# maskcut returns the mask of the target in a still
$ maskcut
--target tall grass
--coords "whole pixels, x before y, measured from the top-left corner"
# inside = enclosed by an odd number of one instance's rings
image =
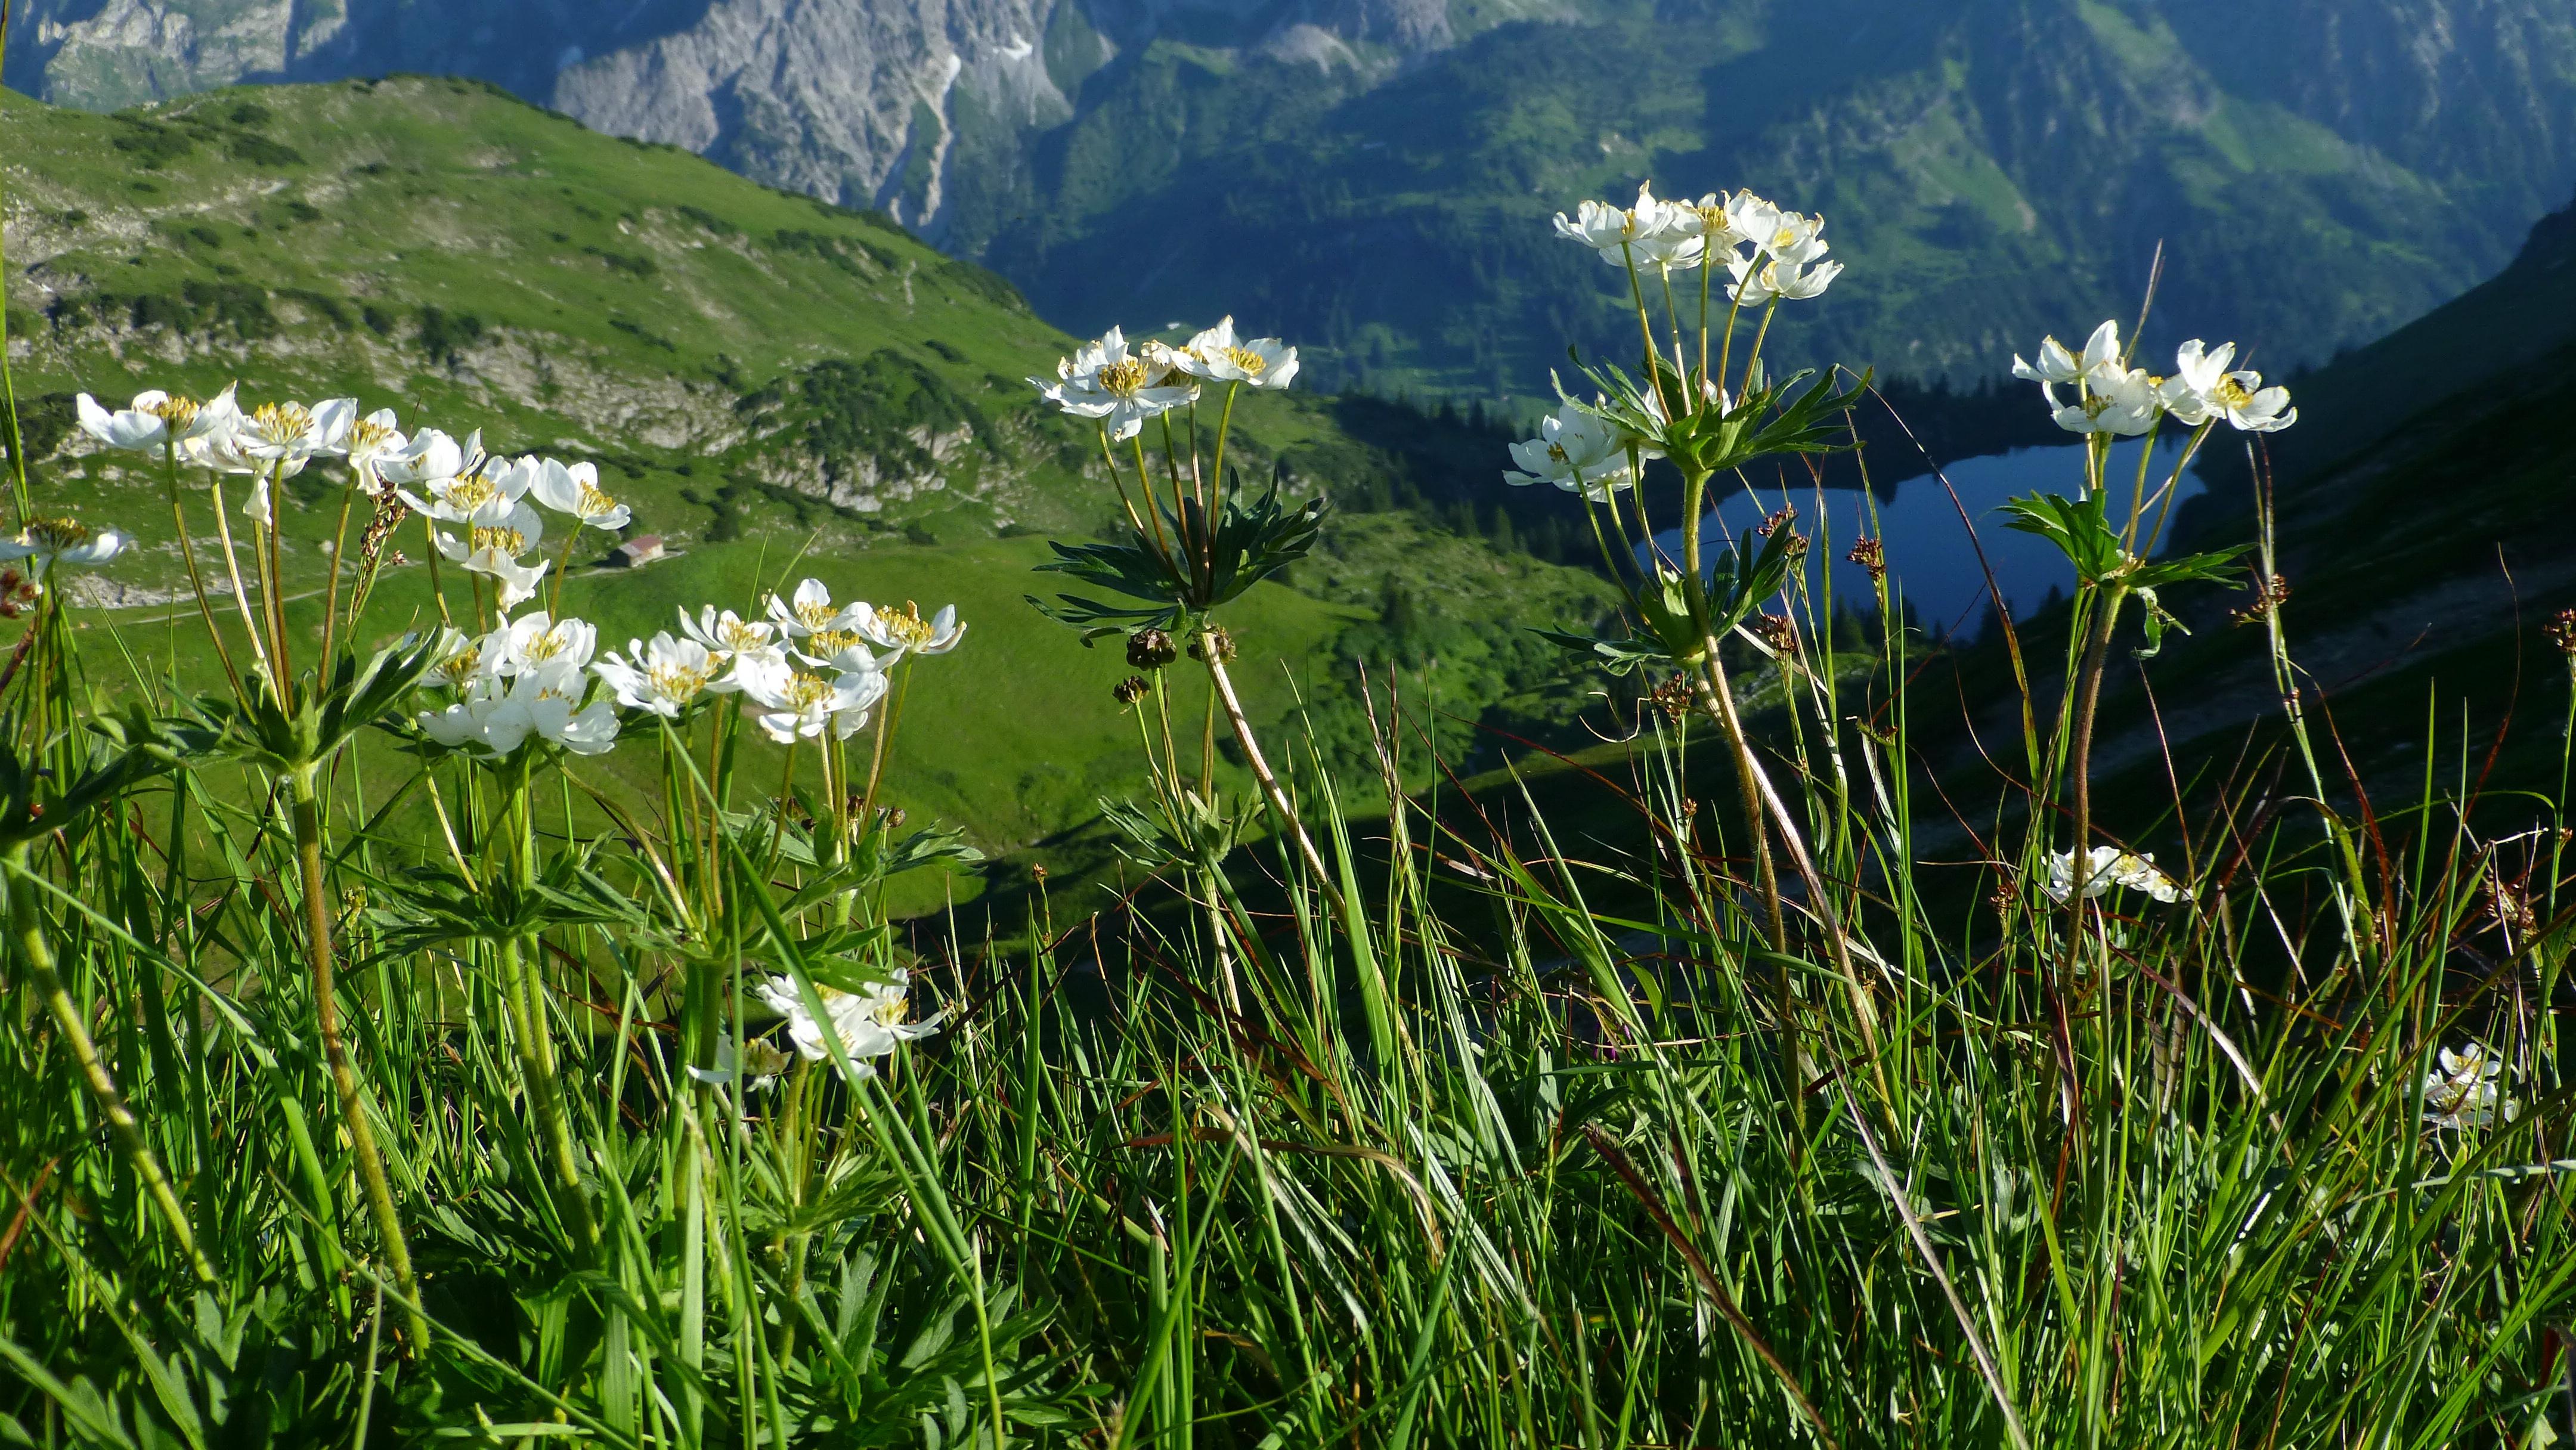
[[[2147,569],[2134,507],[2054,667],[2030,660],[2011,803],[1930,865],[1912,641],[1883,591],[1869,647],[1838,639],[1791,520],[1711,561],[1696,557],[1702,491],[1754,455],[1815,452],[1854,395],[1760,381],[1761,313],[1744,379],[1661,343],[1643,306],[1644,380],[1602,376],[1604,397],[1707,432],[1661,439],[1684,478],[1692,558],[1636,575],[1608,536],[1653,537],[1639,490],[1595,499],[1608,568],[1631,579],[1634,634],[1601,651],[1662,681],[1580,837],[1559,836],[1520,790],[1406,792],[1430,732],[1393,689],[1373,693],[1390,812],[1354,821],[1311,751],[1260,747],[1231,701],[1223,581],[1293,558],[1321,513],[1204,494],[1136,459],[1137,538],[1067,559],[1170,595],[1130,645],[1150,800],[1109,805],[1138,871],[1126,901],[998,944],[884,916],[886,881],[960,856],[876,808],[885,734],[901,728],[902,670],[972,667],[972,652],[900,663],[864,734],[799,738],[781,797],[752,794],[753,714],[724,694],[626,718],[617,749],[654,756],[659,790],[603,789],[566,732],[505,751],[446,749],[413,718],[459,641],[370,619],[355,581],[317,650],[247,586],[203,616],[230,692],[190,695],[212,670],[133,648],[84,658],[49,587],[0,686],[9,1017],[0,1045],[0,1439],[35,1445],[1311,1445],[2528,1446],[2572,1431],[2563,1331],[2576,1291],[2555,1020],[2565,953],[2556,806],[2472,811],[2432,780],[2403,813],[2356,799],[2293,705],[2282,775],[2245,770],[2196,817],[2109,821],[2085,791],[2086,718],[2114,625]],[[215,522],[172,444],[165,449],[182,536]],[[457,624],[492,624],[491,580],[448,579]],[[2486,1090],[2437,1053],[2476,1042],[2506,1069]],[[2164,867],[2089,847],[2154,832]],[[2264,607],[2286,688],[2296,657],[2275,600]],[[1228,793],[1220,721],[1259,789]],[[784,1014],[821,1056],[778,1052]]]

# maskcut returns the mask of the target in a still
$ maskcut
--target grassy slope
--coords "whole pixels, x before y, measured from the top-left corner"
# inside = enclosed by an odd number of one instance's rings
[[[967,650],[923,671],[908,703],[896,797],[1008,850],[1060,835],[1089,817],[1095,796],[1128,788],[1134,735],[1106,693],[1125,670],[1114,649],[1087,651],[1023,604],[1046,531],[1081,536],[1104,525],[1109,498],[1082,435],[1039,412],[1022,381],[1070,345],[987,272],[943,258],[881,220],[758,187],[682,152],[605,139],[473,83],[402,78],[382,83],[232,90],[111,118],[50,109],[0,92],[0,183],[6,183],[13,364],[38,466],[40,505],[136,532],[143,552],[103,577],[148,627],[185,576],[158,482],[67,433],[69,390],[116,398],[153,384],[205,393],[241,377],[247,398],[354,393],[414,421],[485,427],[494,446],[600,458],[606,484],[682,554],[634,575],[574,574],[565,606],[599,620],[610,641],[665,626],[673,604],[713,600],[747,610],[774,581],[815,573],[845,595],[957,605],[974,628]],[[1303,593],[1267,585],[1235,607],[1246,649],[1306,669],[1351,625],[1374,620],[1379,581],[1398,576],[1451,611],[1493,617],[1582,613],[1597,591],[1585,578],[1382,515],[1343,517]],[[1356,459],[1321,398],[1256,399],[1238,411],[1238,454],[1255,478],[1279,457]],[[316,583],[333,519],[310,505],[289,523],[290,588]],[[1282,670],[1243,670],[1255,716],[1276,720],[1298,696]],[[429,604],[417,565],[388,583],[379,615],[390,625]],[[839,359],[875,367],[867,377],[832,370]],[[597,557],[608,541],[593,534],[575,564]]]

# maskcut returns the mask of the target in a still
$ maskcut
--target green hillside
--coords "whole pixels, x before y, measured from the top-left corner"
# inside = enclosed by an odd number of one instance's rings
[[[1062,837],[1132,779],[1134,734],[1107,693],[1126,670],[1115,649],[1087,650],[1025,606],[1046,536],[1082,537],[1105,527],[1115,508],[1089,434],[1041,410],[1023,381],[1071,346],[989,271],[943,257],[884,219],[756,186],[681,151],[607,139],[473,82],[406,78],[377,83],[236,89],[107,117],[52,109],[0,91],[0,185],[6,193],[10,358],[43,506],[130,530],[142,549],[82,586],[148,651],[185,578],[157,476],[89,446],[70,424],[73,391],[120,401],[147,385],[208,393],[239,377],[247,399],[347,394],[396,407],[405,423],[484,428],[493,448],[598,460],[604,484],[678,555],[628,575],[595,567],[612,540],[592,534],[575,559],[565,607],[598,620],[610,640],[667,626],[673,604],[713,601],[748,610],[767,586],[813,573],[846,595],[958,605],[973,628],[966,650],[925,671],[907,707],[905,805],[966,825],[984,846],[1009,853]],[[1344,696],[1337,650],[1438,654],[1465,698],[1503,702],[1558,665],[1520,642],[1516,621],[1584,616],[1599,607],[1596,581],[1391,513],[1343,513],[1290,589],[1267,585],[1237,607],[1255,716],[1278,719],[1301,697],[1328,716]],[[1338,430],[1330,398],[1256,398],[1238,413],[1236,459],[1297,489],[1380,493],[1391,459]],[[319,577],[333,520],[314,507],[330,486],[310,479],[286,535],[289,592]],[[393,618],[429,599],[416,563],[387,583]],[[1058,866],[1096,864],[1097,849],[1064,846]]]
[[[2505,263],[2526,227],[2576,186],[2576,29],[2561,11],[2511,20],[2498,5],[2430,40],[2423,16],[2312,0],[2262,7],[2258,55],[2310,54],[2316,70],[2261,62],[2229,42],[2250,18],[2120,0],[1608,3],[1493,27],[1400,69],[1263,56],[1159,34],[1104,67],[1058,78],[1083,97],[1078,115],[1033,139],[961,118],[950,244],[1013,276],[1048,313],[1077,328],[1122,310],[1189,318],[1229,308],[1300,330],[1340,377],[1476,396],[1541,396],[1567,342],[1624,350],[1626,293],[1615,272],[1550,234],[1547,218],[1589,196],[1625,201],[1646,178],[1664,195],[1746,186],[1832,220],[1828,235],[1851,270],[1803,319],[1800,348],[1889,376],[1968,382],[2004,374],[2011,354],[2070,318],[2133,314],[2161,243],[2164,314],[2256,346],[2276,373],[2386,333]],[[1189,225],[1138,229],[1137,216],[1187,216]]]

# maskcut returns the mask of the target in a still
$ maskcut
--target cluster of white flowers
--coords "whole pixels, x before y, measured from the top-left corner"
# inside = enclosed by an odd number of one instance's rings
[[[2229,369],[2238,348],[2231,342],[2210,350],[2197,338],[2179,347],[2172,376],[2154,376],[2144,369],[2128,367],[2116,320],[2100,324],[2078,355],[2052,337],[2043,338],[2036,363],[2014,356],[2014,376],[2038,382],[2058,426],[2079,434],[2135,436],[2152,432],[2164,416],[2195,428],[2223,419],[2240,431],[2270,433],[2290,427],[2298,418],[2285,387],[2265,387],[2258,371]],[[2062,398],[2057,389],[2071,386],[2077,390],[2072,401]]]
[[[1540,436],[1510,445],[1510,453],[1519,470],[1505,470],[1505,482],[1519,487],[1548,482],[1567,492],[1579,492],[1595,502],[1606,500],[1613,491],[1634,485],[1636,462],[1660,454],[1641,447],[1633,460],[1630,449],[1638,446],[1631,437],[1602,418],[1569,402],[1542,422]]]
[[[1723,265],[1731,276],[1725,295],[1744,306],[1762,307],[1778,300],[1805,300],[1821,295],[1843,269],[1841,263],[1825,259],[1824,218],[1783,209],[1749,192],[1709,193],[1695,202],[1654,198],[1650,183],[1640,186],[1635,205],[1625,208],[1592,200],[1581,203],[1574,218],[1558,212],[1553,222],[1559,234],[1590,247],[1608,264],[1670,273]]]
[[[926,621],[915,607],[835,606],[821,580],[807,579],[788,597],[771,596],[765,620],[749,620],[711,605],[677,612],[678,635],[666,630],[593,659],[597,630],[579,619],[554,620],[542,611],[509,621],[477,640],[461,641],[438,675],[458,696],[444,711],[422,714],[420,724],[439,743],[506,757],[532,734],[579,754],[596,754],[613,746],[618,722],[609,700],[588,699],[593,675],[618,707],[675,720],[706,696],[739,693],[763,708],[757,724],[777,744],[821,738],[845,739],[864,728],[889,689],[888,672],[906,656],[943,654],[957,647],[966,629],[950,606]]]
[[[1177,349],[1152,339],[1131,346],[1118,326],[1083,346],[1070,358],[1059,360],[1056,381],[1033,377],[1027,381],[1068,415],[1096,420],[1119,442],[1136,436],[1146,420],[1197,400],[1203,381],[1270,389],[1286,389],[1298,370],[1297,350],[1274,338],[1239,339],[1230,314]]]
[[[866,1060],[890,1055],[901,1043],[926,1038],[939,1030],[940,1013],[918,1023],[908,1022],[908,974],[898,968],[890,980],[856,994],[818,983],[815,989],[826,1014],[820,1020],[810,1012],[792,977],[774,977],[754,989],[764,1003],[787,1018],[790,1039],[797,1053],[809,1062],[830,1057],[826,1026],[861,1079],[876,1075]]]
[[[2169,903],[2181,900],[2186,893],[2178,883],[2154,865],[2153,854],[2133,854],[2106,845],[2090,849],[2084,894],[2087,899],[2098,897],[2117,887],[2141,891],[2159,902]],[[2052,899],[2063,904],[2074,890],[2074,856],[2071,851],[2053,854],[2046,889]]]
[[[2489,1126],[2500,1108],[2507,1122],[2517,1116],[2518,1104],[2502,1097],[2500,1084],[2505,1064],[2490,1048],[2473,1040],[2456,1052],[2446,1047],[2438,1051],[2439,1069],[2428,1071],[2423,1082],[2425,1123],[2436,1128],[2453,1130]]]
[[[242,511],[263,526],[274,526],[270,488],[319,460],[344,460],[356,486],[371,498],[395,491],[406,506],[456,530],[433,529],[434,543],[443,556],[496,581],[503,612],[529,600],[550,563],[533,557],[545,537],[544,517],[530,501],[571,519],[574,527],[616,531],[630,522],[630,510],[601,489],[596,465],[535,456],[507,458],[485,453],[478,430],[461,441],[434,427],[406,434],[389,408],[360,416],[355,399],[335,398],[311,404],[272,402],[244,412],[229,386],[211,401],[201,402],[156,390],[139,393],[125,409],[111,411],[85,392],[76,399],[80,424],[91,436],[116,449],[164,454],[181,465],[256,479]]]

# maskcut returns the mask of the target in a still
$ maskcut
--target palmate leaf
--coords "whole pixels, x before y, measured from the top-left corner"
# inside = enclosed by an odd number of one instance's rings
[[[1624,675],[1647,663],[1666,662],[1687,667],[1705,658],[1708,639],[1726,635],[1782,588],[1790,562],[1790,531],[1777,529],[1757,551],[1740,544],[1727,550],[1713,570],[1708,600],[1710,619],[1697,618],[1682,574],[1660,568],[1651,584],[1630,594],[1630,604],[1645,629],[1624,639],[1604,639],[1550,630],[1533,631],[1569,649],[1594,655],[1613,673]]]
[[[44,751],[25,758],[9,743],[18,737],[16,718],[0,719],[0,851],[61,831],[80,831],[91,808],[113,799],[139,783],[216,749],[216,733],[200,724],[154,717],[137,701],[118,713],[88,721],[89,754],[67,781],[57,786],[54,770],[44,762]]]
[[[253,685],[247,702],[204,696],[192,707],[203,723],[221,732],[224,752],[276,774],[284,774],[323,762],[360,731],[382,721],[399,709],[426,675],[456,646],[446,632],[412,633],[361,661],[355,651],[341,650],[324,675],[308,672],[300,678],[296,709],[286,710],[263,676]]]
[[[1731,408],[1700,410],[1676,416],[1642,384],[1614,366],[1587,366],[1577,358],[1574,365],[1595,386],[1600,402],[1586,403],[1566,392],[1561,382],[1551,377],[1561,401],[1606,422],[1660,452],[1686,475],[1700,477],[1745,467],[1765,457],[1843,451],[1852,446],[1835,421],[1857,403],[1869,386],[1872,373],[1865,370],[1851,390],[1834,391],[1834,371],[1801,370],[1774,386],[1755,382]],[[1654,381],[1706,396],[1706,378],[1694,373],[1686,383],[1649,359]]]
[[[610,925],[649,935],[650,918],[633,894],[618,887],[590,868],[590,849],[558,853],[533,880],[521,883],[502,870],[472,880],[449,866],[424,866],[372,881],[388,900],[367,913],[380,929],[383,955],[396,956],[458,941],[495,942],[530,936],[552,926]]]
[[[1073,544],[1050,541],[1057,558],[1037,566],[1040,572],[1062,573],[1138,604],[1104,603],[1083,595],[1064,593],[1053,603],[1028,595],[1030,604],[1048,617],[1083,631],[1086,638],[1150,625],[1179,631],[1191,620],[1233,599],[1311,553],[1330,506],[1322,495],[1292,506],[1273,489],[1246,504],[1239,495],[1227,498],[1217,523],[1203,573],[1184,557],[1167,569],[1163,550],[1149,537],[1139,536],[1122,541]],[[1203,532],[1198,506],[1189,503],[1181,514],[1162,509],[1167,539],[1198,538]]]

